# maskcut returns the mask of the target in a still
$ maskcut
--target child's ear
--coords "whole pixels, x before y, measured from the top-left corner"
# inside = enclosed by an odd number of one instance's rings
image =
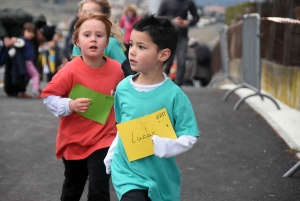
[[[75,41],[75,45],[80,49],[80,45],[79,45],[78,41]]]
[[[164,62],[170,57],[171,53],[170,49],[164,49],[160,51],[159,56],[159,60],[162,62]]]

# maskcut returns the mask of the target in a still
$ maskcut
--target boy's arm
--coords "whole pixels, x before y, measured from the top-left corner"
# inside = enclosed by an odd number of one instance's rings
[[[152,139],[154,146],[154,154],[160,158],[167,158],[175,156],[190,150],[197,141],[197,137],[192,136],[188,135],[183,135],[181,136],[177,139],[176,140],[168,138],[163,138],[156,135],[155,134],[152,138]]]
[[[118,137],[119,133],[118,132],[110,147],[104,160],[104,163],[106,167],[106,173],[109,174],[111,173],[111,163],[114,153],[115,148],[117,145],[118,141]]]

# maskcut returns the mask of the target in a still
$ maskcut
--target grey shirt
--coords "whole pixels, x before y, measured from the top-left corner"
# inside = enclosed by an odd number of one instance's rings
[[[173,19],[177,17],[181,17],[182,19],[187,20],[188,18],[189,11],[192,16],[192,18],[190,21],[189,26],[193,26],[196,25],[200,18],[196,6],[192,0],[162,0],[159,8],[157,14],[159,16],[165,16],[172,20]],[[188,28],[180,28],[180,37],[188,37]]]

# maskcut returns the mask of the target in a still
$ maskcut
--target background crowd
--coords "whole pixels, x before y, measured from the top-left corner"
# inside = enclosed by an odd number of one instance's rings
[[[68,31],[62,31],[59,24],[54,24],[48,21],[44,15],[35,15],[23,9],[4,8],[0,12],[0,38],[2,42],[0,58],[0,66],[5,66],[4,86],[4,90],[8,96],[23,98],[40,98],[41,89],[37,80],[47,82],[51,80],[62,64],[81,54],[80,50],[74,45],[72,38],[75,24],[81,15],[86,11],[80,9],[80,4],[78,10],[70,24]],[[188,39],[188,27],[192,27],[199,21],[200,17],[198,10],[193,2],[186,9],[181,10],[181,4],[170,4],[166,1],[161,4],[157,14],[159,16],[168,16],[181,30],[180,38],[178,42],[176,57],[170,59],[164,69],[165,73],[179,86],[183,85],[194,86],[195,80],[199,80],[201,86],[206,86],[211,78],[210,67],[210,51],[206,51],[206,56],[204,64],[201,60],[199,50],[196,46],[197,41],[192,38]],[[138,9],[137,5],[133,3],[126,5],[123,9],[123,15],[114,15],[111,13],[107,13],[111,18],[113,26],[108,48],[104,52],[105,55],[120,62],[125,76],[136,73],[131,70],[129,63],[128,56],[130,35],[134,23],[140,19],[140,17],[145,10]],[[28,46],[24,47],[19,47],[15,45],[17,39],[21,37],[24,33],[24,23],[31,22],[34,26],[34,35],[31,41],[33,44],[33,52],[30,59],[36,71],[29,71],[26,67],[26,58],[20,59],[19,54],[11,56],[8,50],[13,49],[25,53],[24,49]],[[26,88],[31,78],[34,88],[31,94],[26,92]],[[201,78],[199,66],[206,69],[205,78]],[[104,0],[97,3],[108,10]],[[189,12],[192,14],[192,20],[187,21]],[[206,46],[204,43],[200,45]],[[110,10],[111,5],[108,5]]]

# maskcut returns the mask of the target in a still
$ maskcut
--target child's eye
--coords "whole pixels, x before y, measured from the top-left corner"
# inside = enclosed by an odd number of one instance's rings
[[[97,36],[98,38],[102,38],[104,36],[102,34],[98,34]]]
[[[139,46],[139,47],[141,50],[146,49],[144,46]]]
[[[134,45],[131,43],[130,42],[129,47],[132,47]]]
[[[89,34],[84,34],[85,37],[89,37],[91,35]]]

